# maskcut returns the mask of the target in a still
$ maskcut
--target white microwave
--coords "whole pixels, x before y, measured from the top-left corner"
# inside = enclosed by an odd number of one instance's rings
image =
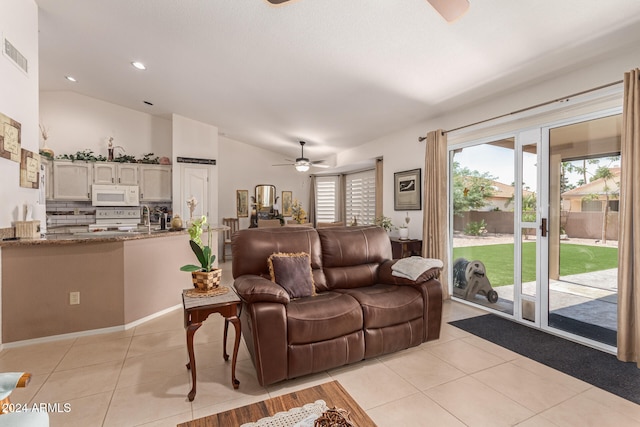
[[[139,206],[139,187],[132,185],[104,185],[94,184],[92,187],[92,206]]]

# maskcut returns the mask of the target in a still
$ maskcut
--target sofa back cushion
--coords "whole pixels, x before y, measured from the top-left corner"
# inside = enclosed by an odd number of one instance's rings
[[[377,283],[378,277],[378,266],[384,261],[392,258],[391,244],[387,233],[381,227],[373,226],[363,226],[359,227],[341,227],[318,229],[322,250],[322,263],[328,289],[342,289],[369,286]]]
[[[307,227],[282,227],[278,228],[246,229],[237,231],[232,237],[232,272],[234,279],[242,275],[258,275],[270,279],[268,259],[272,254],[280,252],[287,253],[297,253],[304,252],[309,254],[310,258],[314,284],[318,290],[326,289],[326,282],[322,267],[321,247],[319,237],[315,229]]]

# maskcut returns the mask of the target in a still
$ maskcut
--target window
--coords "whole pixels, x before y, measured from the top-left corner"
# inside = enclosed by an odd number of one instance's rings
[[[603,210],[602,207],[603,202],[599,200],[582,200],[581,205],[581,210],[584,212],[600,212]]]
[[[358,225],[367,225],[374,224],[375,220],[375,170],[369,170],[367,171],[346,175],[346,189],[345,194],[346,198],[345,203],[347,224],[353,222],[354,218],[357,220]]]
[[[337,199],[338,177],[334,176],[326,177],[318,176],[316,179],[316,218],[317,222],[334,222],[338,220],[337,207]]]

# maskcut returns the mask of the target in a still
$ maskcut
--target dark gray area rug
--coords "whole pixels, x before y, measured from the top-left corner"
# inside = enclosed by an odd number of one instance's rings
[[[472,318],[449,322],[452,325],[538,362],[617,395],[634,403],[640,404],[640,372],[635,363],[627,363],[619,361],[615,356],[520,324],[492,314],[488,314]]]

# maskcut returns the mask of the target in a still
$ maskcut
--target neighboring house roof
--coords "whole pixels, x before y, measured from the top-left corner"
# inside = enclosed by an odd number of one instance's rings
[[[569,190],[561,194],[562,197],[567,199],[576,198],[580,198],[591,195],[604,195],[607,191],[605,191],[605,186],[608,186],[608,190],[609,195],[619,193],[620,171],[620,167],[610,168],[614,178],[605,181],[605,179],[601,178],[595,180],[571,190]]]
[[[504,184],[497,181],[491,181],[494,192],[494,194],[491,198],[496,199],[494,198],[508,199],[512,198],[514,194],[514,187],[510,185]],[[526,196],[533,194],[533,192],[527,190],[523,190],[523,195]]]

